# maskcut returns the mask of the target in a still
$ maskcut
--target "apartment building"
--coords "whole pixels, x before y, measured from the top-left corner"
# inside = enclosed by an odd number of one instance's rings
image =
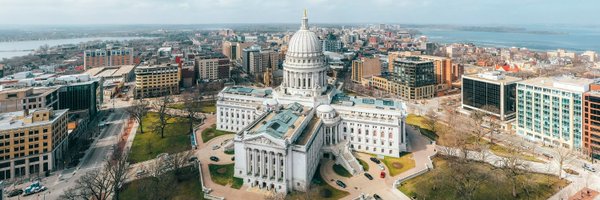
[[[355,83],[361,84],[366,83],[368,83],[368,80],[372,77],[381,75],[381,61],[377,58],[362,57],[362,58],[352,61],[351,76],[351,80]]]
[[[134,65],[134,60],[133,55],[134,53],[132,48],[117,48],[115,49],[104,49],[88,50],[84,51],[84,67],[86,70],[90,68],[102,66],[111,66],[130,65]]]
[[[387,77],[389,82],[390,80],[389,89],[392,94],[396,95],[405,100],[414,100],[432,98],[435,96],[435,84],[434,67],[433,62],[422,60],[417,57],[407,57],[394,60],[394,69],[391,76]]]
[[[141,98],[156,97],[167,95],[178,94],[179,90],[180,73],[177,65],[165,64],[167,65],[140,66],[135,69],[135,73],[136,77],[135,85],[136,85],[134,98],[139,99]]]
[[[198,79],[202,81],[208,81],[220,79],[228,79],[230,76],[230,69],[231,65],[230,61],[227,57],[222,54],[218,53],[208,53],[196,56],[196,63],[198,66]]]
[[[14,112],[0,113],[0,180],[9,180],[24,177],[29,177],[42,176],[44,172],[52,170],[63,163],[63,154],[68,148],[67,131],[67,110],[53,110],[42,108],[42,109],[18,111]]]
[[[595,83],[590,85],[590,91],[584,94],[583,107],[584,118],[583,139],[583,152],[587,155],[596,160],[600,159],[600,83]]]
[[[20,111],[28,109],[35,109],[42,108],[57,109],[58,107],[59,96],[58,93],[58,87],[36,88],[29,87],[27,88],[22,88],[6,89],[0,90],[0,112],[9,112]]]
[[[523,137],[527,140],[533,141],[552,146],[560,146],[574,150],[580,151],[583,147],[582,143],[583,127],[583,94],[589,90],[589,85],[594,81],[590,79],[563,76],[558,77],[543,77],[526,80],[517,83],[517,134]]]

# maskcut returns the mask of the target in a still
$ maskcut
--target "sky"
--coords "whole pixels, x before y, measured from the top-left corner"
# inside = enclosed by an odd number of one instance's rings
[[[314,23],[386,23],[419,24],[501,25],[510,24],[563,24],[596,25],[600,24],[600,14],[597,10],[600,6],[600,1],[596,0],[0,0],[0,24],[42,24],[46,25],[63,24],[201,24],[240,23],[298,23],[304,9],[308,10],[310,21]]]

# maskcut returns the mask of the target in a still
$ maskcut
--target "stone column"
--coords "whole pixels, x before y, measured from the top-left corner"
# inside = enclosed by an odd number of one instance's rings
[[[276,153],[275,155],[276,159],[275,164],[276,168],[275,169],[275,180],[277,181],[279,180],[280,172],[280,158],[279,153]]]
[[[269,157],[268,163],[268,167],[269,165],[268,170],[269,170],[268,173],[268,179],[272,179],[271,178],[273,174],[273,172],[272,172],[274,168],[273,167],[273,163],[272,165],[273,161],[272,160],[273,158],[271,150],[268,154],[268,159]]]
[[[249,148],[245,148],[246,150],[246,173],[250,171],[251,167],[250,153],[251,149]]]

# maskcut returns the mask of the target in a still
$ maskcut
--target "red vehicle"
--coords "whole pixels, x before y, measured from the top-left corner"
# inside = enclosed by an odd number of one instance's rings
[[[386,173],[384,172],[386,171],[382,171],[380,174],[380,178],[385,178]]]

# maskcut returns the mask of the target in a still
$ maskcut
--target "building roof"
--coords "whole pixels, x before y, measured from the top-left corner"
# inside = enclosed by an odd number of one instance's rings
[[[315,54],[322,54],[322,44],[317,35],[313,32],[308,29],[308,19],[306,15],[303,18],[301,29],[296,32],[292,37],[289,42],[287,54],[289,55],[302,57],[305,56],[312,56]]]
[[[510,76],[506,76],[506,74],[499,71],[493,71],[489,72],[485,72],[476,74],[464,74],[463,77],[471,79],[480,80],[487,81],[485,82],[505,83],[509,83],[516,82],[522,80],[521,78]]]
[[[262,118],[258,123],[249,129],[249,134],[261,134],[265,133],[275,138],[281,139],[290,138],[295,131],[294,130],[299,127],[306,117],[307,116],[303,113],[311,109],[307,107],[304,107],[300,104],[296,103],[292,103],[284,109],[280,111],[272,111],[268,113],[266,117]]]
[[[379,99],[367,97],[349,96],[343,93],[339,93],[334,96],[332,100],[332,104],[357,107],[372,108],[384,110],[396,110],[401,111],[405,110],[405,104],[401,102],[396,101],[387,99]]]
[[[33,114],[39,110],[31,110],[27,116],[24,111],[18,111],[12,112],[0,113],[0,131],[13,129],[20,128],[36,126],[42,125],[49,124],[53,123],[58,117],[63,115],[67,113],[68,109],[64,109],[62,110],[50,110],[50,120],[46,121],[32,121]],[[44,109],[38,109],[41,110],[46,110]]]
[[[591,79],[575,77],[571,76],[558,76],[554,77],[541,77],[525,80],[518,83],[536,86],[567,91],[583,93],[589,91],[589,85],[595,82],[595,80]]]
[[[228,87],[224,88],[222,92],[232,94],[245,95],[250,96],[267,97],[271,95],[273,90],[269,89],[261,89],[248,87],[236,86],[231,86],[233,87]]]

